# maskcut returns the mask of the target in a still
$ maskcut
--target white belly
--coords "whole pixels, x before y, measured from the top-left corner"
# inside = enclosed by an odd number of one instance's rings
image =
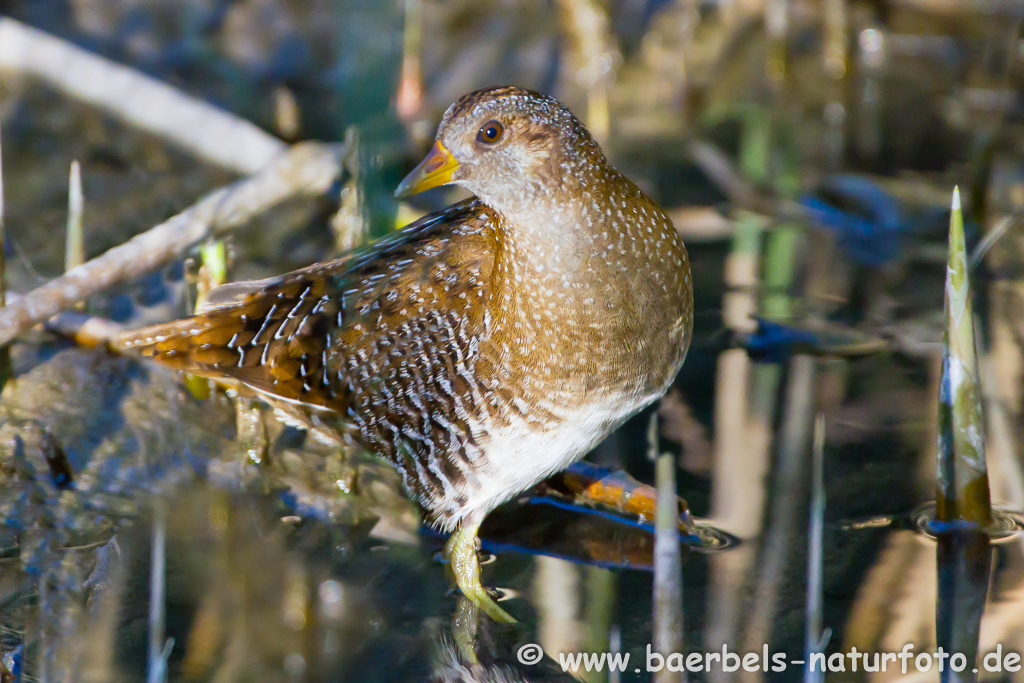
[[[470,497],[474,505],[460,508],[451,501],[439,501],[435,509],[444,509],[455,518],[450,520],[451,527],[465,519],[478,523],[494,508],[565,468],[582,457],[601,441],[613,430],[652,401],[659,397],[661,393],[648,396],[640,400],[627,400],[605,406],[592,406],[574,411],[559,411],[562,418],[555,427],[539,432],[524,423],[514,423],[510,426],[491,431],[486,441],[481,444],[481,461],[473,479],[466,484],[474,489]]]

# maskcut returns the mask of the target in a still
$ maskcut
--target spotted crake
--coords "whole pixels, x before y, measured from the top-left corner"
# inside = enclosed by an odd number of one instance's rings
[[[229,284],[213,292],[205,309],[192,318],[127,334],[119,345],[180,369],[236,384],[260,395],[290,419],[323,433],[350,436],[394,465],[433,525],[454,532],[447,549],[459,588],[495,619],[511,619],[481,587],[476,551],[476,531],[488,511],[583,456],[612,430],[666,391],[685,358],[692,331],[692,285],[686,248],[667,215],[609,163],[583,125],[556,99],[516,87],[494,87],[466,95],[444,113],[432,151],[398,188],[405,194],[452,182],[476,195],[339,259],[267,280]]]

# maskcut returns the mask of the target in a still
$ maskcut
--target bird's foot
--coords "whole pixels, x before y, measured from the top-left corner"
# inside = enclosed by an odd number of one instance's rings
[[[482,585],[480,578],[480,568],[477,552],[477,533],[479,525],[463,525],[453,533],[446,546],[445,553],[456,583],[463,595],[479,607],[481,611],[495,621],[501,623],[513,623],[517,621],[497,604]]]

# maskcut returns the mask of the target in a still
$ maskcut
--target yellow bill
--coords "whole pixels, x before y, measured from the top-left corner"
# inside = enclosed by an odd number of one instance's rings
[[[427,156],[408,174],[395,191],[395,197],[401,197],[419,193],[425,190],[450,183],[453,173],[459,166],[458,162],[440,142],[435,142]]]

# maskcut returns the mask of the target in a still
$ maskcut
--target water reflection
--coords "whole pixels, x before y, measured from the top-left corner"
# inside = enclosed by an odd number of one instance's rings
[[[409,507],[390,471],[368,462],[351,462],[350,492],[340,491],[336,466],[309,445],[299,448],[292,437],[276,439],[271,459],[244,479],[225,478],[249,460],[239,447],[223,437],[215,403],[193,401],[172,376],[157,374],[114,388],[129,412],[148,405],[148,419],[96,421],[91,443],[67,438],[105,408],[55,400],[53,392],[33,390],[60,374],[85,383],[110,371],[87,351],[67,350],[23,373],[12,394],[22,411],[36,410],[32,401],[50,401],[51,419],[43,425],[11,421],[4,426],[3,474],[2,639],[5,656],[55,680],[132,681],[145,677],[151,627],[153,499],[166,504],[165,635],[174,640],[167,660],[171,680],[361,680],[368,669],[387,680],[562,680],[558,654],[622,650],[641,662],[652,636],[650,616],[652,537],[645,519],[629,519],[595,507],[577,509],[543,489],[496,512],[484,531],[485,549],[495,555],[484,568],[489,585],[503,586],[521,626],[503,631],[483,618],[472,632],[464,629],[442,565],[434,558],[443,541],[407,526]],[[934,524],[929,506],[908,515],[871,516],[884,498],[860,500],[876,486],[836,460],[832,441],[823,480],[829,494],[822,532],[823,576],[822,625],[836,633],[824,652],[897,652],[910,642],[918,652],[977,650],[980,662],[1000,644],[1005,652],[1020,647],[1021,515],[997,507],[992,536]],[[753,599],[739,590],[750,576],[728,572],[736,557],[765,572],[758,562],[760,539],[753,538],[722,553],[689,546],[684,568],[687,653],[715,649],[715,629],[729,612],[707,589],[715,584],[735,602],[734,633],[744,634]],[[793,528],[768,646],[796,660],[804,649],[804,587],[787,572],[799,571],[807,541],[802,512]],[[66,446],[76,488],[61,490],[48,463],[47,433]],[[219,472],[216,487],[173,456],[199,446],[205,444],[204,472]],[[537,642],[549,653],[546,667],[517,667],[517,647]],[[178,485],[145,495],[128,495],[160,472],[175,472]],[[128,435],[146,447],[127,460],[117,445]],[[697,538],[731,539],[718,529],[697,524]],[[892,455],[881,450],[860,467],[877,467]],[[103,492],[116,481],[124,482],[120,496]],[[192,431],[168,428],[189,419]],[[868,673],[870,679],[889,680],[890,674]]]
[[[988,590],[992,556],[988,533],[975,529],[953,529],[939,534],[937,540],[936,561],[938,572],[938,589],[936,609],[937,644],[953,656],[963,656],[962,663],[951,658],[941,677],[942,681],[973,681],[977,679],[974,670],[978,662],[980,627]]]
[[[433,671],[427,683],[528,683],[565,682],[578,680],[569,673],[565,673],[557,662],[549,657],[537,645],[508,642],[508,630],[482,617],[475,605],[460,596],[451,624],[451,633],[437,637]]]

